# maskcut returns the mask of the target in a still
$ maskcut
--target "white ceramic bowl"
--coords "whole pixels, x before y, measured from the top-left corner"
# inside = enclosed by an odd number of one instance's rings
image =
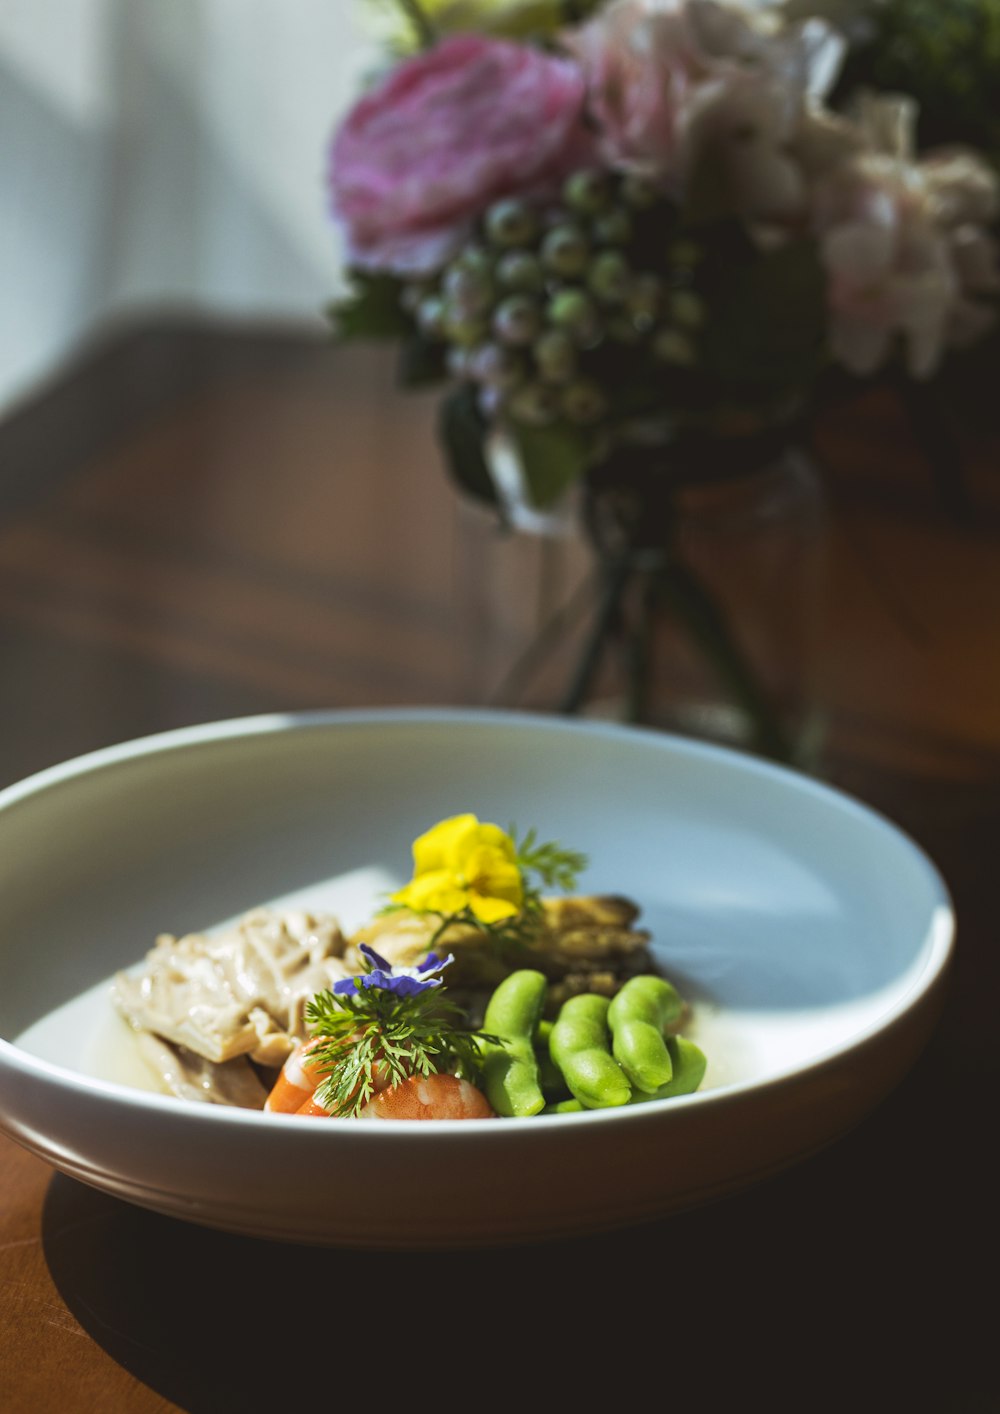
[[[108,749],[41,773],[0,793],[0,1121],[7,1131],[58,1169],[142,1206],[220,1228],[301,1242],[398,1248],[503,1242],[598,1229],[660,1215],[736,1189],[829,1143],[874,1107],[907,1070],[932,1028],[952,947],[953,918],[946,890],[930,862],[891,823],[814,781],[746,757],[645,731],[514,714],[416,710],[257,718],[184,730]],[[112,973],[139,960],[157,934],[212,927],[257,904],[288,899],[341,909],[349,926],[362,921],[383,887],[408,876],[410,840],[437,819],[466,810],[587,852],[586,890],[623,892],[640,903],[664,968],[695,1007],[691,1034],[710,1057],[704,1088],[694,1096],[620,1110],[527,1119],[415,1124],[322,1123],[187,1103],[122,1084],[106,985]]]

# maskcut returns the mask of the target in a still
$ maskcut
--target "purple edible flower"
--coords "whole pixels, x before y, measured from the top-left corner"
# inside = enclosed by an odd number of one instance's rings
[[[331,990],[337,995],[351,995],[365,988],[376,988],[390,992],[401,997],[409,997],[441,985],[441,978],[434,975],[455,960],[452,954],[442,959],[432,952],[415,967],[394,966],[367,944],[361,944],[360,949],[372,968],[367,973],[344,979],[334,984]]]

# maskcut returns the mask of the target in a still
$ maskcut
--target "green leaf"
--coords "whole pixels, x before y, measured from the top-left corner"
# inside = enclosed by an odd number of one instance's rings
[[[352,289],[342,300],[336,301],[328,307],[327,313],[333,325],[334,335],[338,340],[394,338],[412,333],[412,324],[400,305],[401,282],[391,276],[372,275],[352,270],[350,277]]]
[[[905,92],[916,100],[918,107],[918,143],[921,148],[958,143],[980,148],[995,166],[1000,166],[1000,111],[996,99],[996,77],[1000,56],[1000,0],[886,0],[867,7],[864,33],[849,52],[834,94],[835,107],[844,108],[859,89]],[[808,0],[795,0],[801,11],[808,9]]]
[[[523,424],[511,424],[510,430],[517,447],[527,488],[533,505],[541,511],[553,506],[583,474],[591,458],[593,438],[581,429],[563,421],[544,427],[530,427]]]
[[[797,387],[815,378],[826,360],[825,281],[814,241],[801,240],[723,269],[712,288],[705,291],[709,311],[701,343],[701,370],[729,383]]]
[[[410,389],[427,387],[444,381],[447,376],[445,345],[438,341],[430,340],[419,334],[415,334],[405,340],[401,347],[398,368],[398,378],[401,386]]]
[[[443,399],[439,410],[438,431],[450,475],[461,491],[481,501],[498,508],[498,497],[484,454],[484,442],[486,427],[477,406],[475,389],[471,384],[461,383]]]

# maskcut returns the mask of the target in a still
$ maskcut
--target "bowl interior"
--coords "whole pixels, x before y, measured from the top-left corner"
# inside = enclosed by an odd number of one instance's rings
[[[749,1083],[801,1067],[862,1036],[902,1006],[941,963],[951,930],[947,895],[935,871],[906,837],[865,808],[807,779],[746,758],[646,732],[502,714],[411,712],[255,720],[174,733],[70,763],[0,794],[0,1037],[73,1071],[122,1080],[98,1035],[110,1011],[104,984],[116,970],[138,962],[160,933],[213,927],[258,904],[288,899],[339,912],[348,927],[364,921],[384,890],[408,876],[410,841],[436,820],[463,810],[583,850],[589,857],[585,891],[625,893],[639,903],[663,967],[696,1007],[692,1034],[710,1056],[706,1088]]]

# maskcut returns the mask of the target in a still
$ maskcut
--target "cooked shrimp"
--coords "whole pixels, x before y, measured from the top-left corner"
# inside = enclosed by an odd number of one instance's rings
[[[316,1099],[315,1095],[311,1095],[298,1109],[293,1112],[297,1115],[322,1117],[328,1118],[332,1117],[330,1112]]]
[[[330,1117],[330,1112],[315,1099],[315,1092],[329,1072],[316,1065],[310,1065],[306,1057],[321,1038],[313,1037],[300,1045],[290,1054],[264,1105],[264,1109],[271,1112]],[[372,1086],[379,1093],[391,1084],[391,1073],[387,1065],[380,1062],[372,1067]]]
[[[375,1095],[359,1113],[360,1119],[443,1120],[470,1119],[494,1117],[494,1112],[484,1094],[469,1082],[448,1074],[434,1074],[427,1076],[414,1076]]]
[[[311,1038],[294,1049],[288,1057],[264,1105],[265,1111],[285,1113],[297,1113],[306,1102],[311,1100],[316,1089],[324,1077],[323,1073],[317,1066],[309,1066],[306,1059],[317,1038]]]

